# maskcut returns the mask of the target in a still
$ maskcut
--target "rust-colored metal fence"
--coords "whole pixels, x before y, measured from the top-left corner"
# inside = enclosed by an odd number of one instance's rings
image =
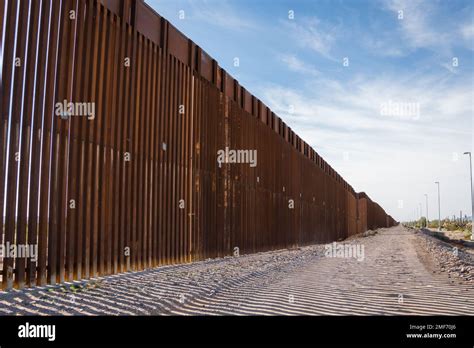
[[[214,257],[337,240],[367,229],[392,225],[396,222],[364,194],[358,194],[325,161],[266,106],[242,87],[200,48],[152,10],[143,1],[117,0],[0,0],[1,93],[0,98],[0,210],[4,216],[0,222],[0,245],[38,245],[37,257],[18,256],[2,258],[2,288],[41,285]],[[218,151],[227,149],[251,153],[256,150],[256,165],[218,161]]]

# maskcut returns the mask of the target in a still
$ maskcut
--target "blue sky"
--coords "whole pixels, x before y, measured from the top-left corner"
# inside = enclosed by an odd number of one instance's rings
[[[411,0],[383,0],[377,1],[333,0],[147,0],[148,4],[211,55],[246,88],[263,101],[334,167],[357,191],[365,191],[399,221],[412,219],[420,202],[425,216],[425,192],[429,198],[429,218],[437,217],[437,193],[434,181],[441,181],[441,217],[459,215],[460,210],[470,215],[469,164],[464,152],[473,149],[472,126],[474,115],[474,6],[470,0],[433,1]],[[404,112],[393,108],[387,113],[387,105],[415,107]],[[233,66],[236,56],[239,60],[239,67]],[[295,18],[289,18],[292,10]]]

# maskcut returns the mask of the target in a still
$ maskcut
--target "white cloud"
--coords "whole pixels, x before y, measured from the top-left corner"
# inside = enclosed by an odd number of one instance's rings
[[[253,30],[258,28],[258,24],[249,18],[248,13],[241,13],[239,9],[230,2],[225,0],[206,0],[198,1],[188,0],[185,5],[180,6],[179,10],[184,10],[186,18],[197,20],[208,24],[228,30],[236,31]]]
[[[285,28],[289,30],[292,37],[298,43],[300,47],[307,48],[317,53],[326,58],[334,60],[330,53],[336,37],[337,27],[333,26],[332,27],[324,24],[316,17],[309,18],[303,18],[298,21],[283,21]]]
[[[232,1],[222,0],[202,0],[198,1],[194,0],[146,0],[147,4],[157,11],[161,15],[165,15],[167,19],[180,26],[179,24],[188,22],[188,20],[195,21],[195,25],[203,24],[227,30],[238,31],[254,29],[258,28],[257,22],[251,19],[248,12],[243,13]],[[184,15],[185,21],[179,18]]]
[[[438,46],[446,43],[447,38],[445,33],[437,32],[430,22],[431,16],[433,15],[434,9],[432,3],[421,0],[388,0],[386,3],[387,8],[392,11],[398,16],[398,11],[403,11],[403,19],[397,19],[400,25],[404,37],[410,44],[413,48]]]
[[[441,63],[442,68],[443,67],[447,70],[454,74],[458,74],[459,72],[458,68],[459,69],[460,68],[454,67],[452,63]]]
[[[361,77],[342,83],[336,80],[314,79],[300,90],[274,85],[265,85],[257,93],[298,134],[311,145],[358,191],[365,191],[398,219],[404,220],[412,211],[409,202],[418,201],[419,190],[424,190],[434,197],[432,183],[436,178],[443,182],[445,192],[443,214],[449,215],[469,207],[468,185],[463,181],[468,180],[466,168],[459,162],[453,163],[452,152],[462,153],[471,146],[472,131],[471,116],[474,112],[469,79],[459,80],[459,75],[441,74],[437,76],[386,76],[370,79]],[[420,117],[381,116],[380,106],[389,100],[396,102],[415,102],[420,104]],[[398,210],[397,205],[399,198],[405,201],[406,210]],[[288,113],[290,104],[294,106],[294,113]],[[343,153],[349,153],[349,159],[344,159]]]
[[[471,18],[471,22],[465,24],[460,28],[460,32],[463,39],[466,47],[471,50],[474,51],[474,24]]]
[[[279,56],[280,60],[287,65],[288,69],[295,72],[306,74],[308,74],[312,76],[318,76],[322,73],[319,71],[314,67],[310,65],[299,59],[296,55],[287,54],[283,54]]]
[[[364,37],[361,41],[365,47],[369,50],[371,54],[376,54],[382,57],[401,57],[407,55],[403,48],[391,41],[389,36],[385,35],[382,39],[374,39],[370,37]]]
[[[422,48],[428,48],[445,56],[452,55],[453,47],[461,45],[470,49],[474,49],[473,45],[474,31],[474,25],[472,22],[472,12],[470,12],[469,21],[460,27],[455,20],[446,20],[446,14],[440,6],[441,2],[435,2],[427,0],[384,0],[385,8],[393,12],[396,20],[400,27],[401,36],[408,42],[408,47],[413,49]],[[398,11],[403,11],[403,19],[398,19]],[[457,13],[462,17],[462,12]]]
[[[463,37],[467,40],[472,40],[474,39],[474,25],[471,21],[471,23],[468,23],[461,27],[461,30],[460,30]],[[471,45],[472,45],[472,41],[471,41]]]

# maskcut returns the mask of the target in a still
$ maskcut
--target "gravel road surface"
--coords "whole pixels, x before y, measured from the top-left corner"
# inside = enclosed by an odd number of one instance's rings
[[[203,261],[191,264],[167,266],[139,272],[103,277],[84,282],[70,283],[59,286],[0,292],[0,315],[303,315],[427,315],[444,314],[449,315],[474,314],[474,266],[471,259],[459,249],[402,226],[381,229],[365,236],[353,237],[335,246],[346,249],[345,244],[364,252],[358,258],[340,254],[331,255],[347,257],[328,257],[324,244],[292,249]]]

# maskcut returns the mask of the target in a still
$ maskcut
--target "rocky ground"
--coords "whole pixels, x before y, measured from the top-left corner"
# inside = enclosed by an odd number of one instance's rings
[[[474,256],[471,249],[458,244],[451,244],[429,236],[418,231],[416,241],[419,246],[420,252],[425,251],[434,258],[435,262],[429,263],[433,272],[445,273],[452,283],[461,280],[470,282],[474,282]]]
[[[59,286],[0,292],[0,314],[7,315],[253,315],[388,315],[411,314],[421,315],[442,314],[474,314],[474,288],[472,259],[460,248],[455,253],[451,246],[403,226],[398,226],[388,229],[381,229],[350,238],[338,245],[356,247],[364,251],[363,258],[358,259],[350,255],[339,255],[344,257],[328,257],[324,244],[292,249],[203,261],[191,264],[167,266],[145,271],[117,275]]]

